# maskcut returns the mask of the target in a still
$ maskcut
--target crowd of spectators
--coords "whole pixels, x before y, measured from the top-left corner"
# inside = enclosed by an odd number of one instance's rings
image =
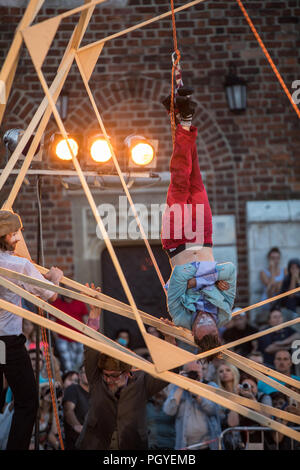
[[[149,449],[186,449],[211,450],[220,448],[231,450],[256,448],[289,450],[298,449],[300,444],[279,433],[271,432],[228,430],[238,426],[251,427],[259,425],[231,410],[220,406],[209,400],[170,384],[150,382],[143,378],[147,392],[145,396],[146,423],[145,427],[147,435],[140,438],[147,440]],[[87,375],[83,364],[84,355],[82,345],[56,334],[52,335],[52,356],[54,375],[52,382],[56,392],[56,406],[53,408],[53,398],[47,371],[46,345],[41,340],[37,351],[36,328],[31,322],[23,320],[23,333],[26,338],[26,345],[34,370],[36,370],[36,358],[39,357],[39,383],[40,391],[38,449],[61,449],[60,433],[57,424],[56,408],[58,413],[59,426],[65,449],[74,450],[78,447],[78,441],[89,415],[89,426],[101,427],[101,416],[92,416],[92,394],[96,387],[106,387],[109,391],[119,381],[124,371],[113,374],[102,371],[104,381],[89,370]],[[186,364],[179,373],[192,379],[233,394],[300,415],[300,405],[269,385],[244,372],[217,355],[211,362],[201,361]],[[293,346],[300,338],[300,334],[293,326],[281,329],[252,341],[240,344],[231,350],[249,359],[300,381],[299,370],[292,360]],[[268,304],[268,310],[264,307],[257,316],[259,322],[250,324],[247,312],[237,315],[219,332],[223,343],[229,343],[297,317],[300,311],[300,295],[298,293]],[[300,286],[300,259],[291,259],[286,269],[280,267],[281,253],[276,247],[268,252],[268,268],[260,273],[263,300],[275,295]],[[5,448],[13,412],[13,397],[7,383],[0,398],[0,450]],[[86,322],[89,313],[87,307],[79,301],[60,298],[56,302],[56,306],[78,320]],[[131,348],[131,335],[127,329],[118,330],[114,339],[124,347]],[[112,440],[106,446],[110,449],[118,448],[116,429],[113,429]],[[151,361],[147,348],[140,348],[137,353]],[[161,337],[154,327],[148,327],[148,333]],[[130,373],[126,370],[124,386],[130,384]],[[34,431],[30,447],[34,449],[37,445]],[[101,438],[105,443],[105,433],[109,426],[103,426]],[[127,435],[128,443],[135,440]],[[123,401],[116,394],[116,400]],[[224,438],[219,439],[223,432]]]

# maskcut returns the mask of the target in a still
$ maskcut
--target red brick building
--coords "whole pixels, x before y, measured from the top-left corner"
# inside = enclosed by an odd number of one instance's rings
[[[214,216],[229,215],[235,217],[235,246],[239,269],[238,298],[240,305],[248,305],[249,296],[247,203],[253,201],[296,201],[300,199],[300,144],[299,121],[248,25],[236,1],[207,0],[176,15],[178,42],[182,57],[183,81],[194,88],[198,107],[195,123],[199,129],[198,141],[200,166],[203,170]],[[104,123],[122,163],[122,144],[125,137],[134,132],[159,141],[157,173],[167,172],[172,145],[169,122],[159,101],[170,91],[172,40],[172,23],[169,17],[108,42],[101,53],[90,82],[98,106],[102,114]],[[60,177],[44,177],[42,188],[43,234],[46,265],[55,264],[63,267],[65,271],[81,280],[102,280],[95,265],[85,264],[80,268],[82,246],[78,240],[75,200],[85,200],[81,189],[73,192],[62,185]],[[293,81],[300,80],[300,4],[298,0],[274,1],[247,1],[243,3],[291,93]],[[118,0],[97,6],[82,43],[84,45],[167,11],[171,4],[166,0]],[[43,97],[43,93],[27,50],[23,47],[16,77],[3,122],[1,132],[13,127],[26,128]],[[65,125],[68,131],[87,134],[97,128],[97,121],[90,105],[75,63],[63,89],[69,95],[69,109]],[[36,254],[37,216],[35,176],[28,176],[29,185],[24,184],[14,206],[24,220],[25,230],[24,236],[33,258]],[[74,15],[61,23],[42,68],[49,85],[53,80],[65,47],[80,15]],[[237,115],[229,111],[223,85],[230,68],[235,67],[237,74],[247,81],[247,110]],[[3,62],[25,8],[0,6],[0,65]],[[37,21],[42,21],[65,10],[58,8],[47,8],[47,2],[37,17]],[[57,129],[53,117],[47,127],[45,141]],[[48,168],[50,159],[45,148],[43,162],[31,167]],[[5,198],[15,175],[1,192],[1,201]],[[97,202],[102,200],[101,189],[93,188]],[[1,1],[0,5],[25,4],[17,1]],[[68,7],[79,3],[68,1]],[[4,152],[2,147],[2,167],[4,163]],[[185,3],[180,0],[175,6]]]

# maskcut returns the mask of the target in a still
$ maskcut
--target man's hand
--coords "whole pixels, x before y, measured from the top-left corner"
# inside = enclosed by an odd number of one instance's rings
[[[93,305],[90,306],[89,319],[99,319],[101,312],[101,308]],[[101,288],[99,287],[95,287],[94,283],[91,283],[91,287],[87,282],[85,285],[90,288],[96,291],[97,292],[101,292]],[[96,295],[95,298],[98,298]]]
[[[216,281],[216,283],[215,283],[217,288],[222,291],[224,290],[228,290],[230,287],[229,283],[227,281],[219,280],[221,281]]]
[[[52,266],[48,272],[44,276],[46,279],[52,282],[56,285],[60,285],[59,284],[64,274],[63,271],[56,267]]]
[[[239,388],[238,390],[239,394],[240,395],[246,398],[248,398],[252,400],[253,400],[257,401],[256,400],[255,396],[252,394],[251,390],[248,390],[243,388]]]
[[[166,335],[166,334],[162,332],[164,336],[165,341],[170,342],[168,343],[175,345],[176,347],[176,341],[174,337],[170,335]],[[167,325],[172,326],[174,326],[174,324],[171,320],[161,317],[160,320]]]
[[[80,434],[83,427],[81,424],[76,424],[78,425],[73,426],[74,431],[79,434]]]

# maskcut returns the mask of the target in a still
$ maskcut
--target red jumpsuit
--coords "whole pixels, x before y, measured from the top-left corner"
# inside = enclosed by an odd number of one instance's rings
[[[206,191],[201,176],[196,146],[197,128],[191,126],[190,131],[185,130],[179,123],[176,129],[174,150],[171,159],[170,165],[171,179],[167,197],[167,207],[163,216],[161,237],[163,248],[168,251],[169,256],[173,256],[184,249],[186,243],[194,243],[206,246],[212,246],[212,215]]]

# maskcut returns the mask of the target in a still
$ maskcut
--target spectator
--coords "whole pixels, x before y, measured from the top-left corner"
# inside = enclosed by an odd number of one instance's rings
[[[149,445],[149,449],[174,449],[175,443],[175,418],[166,414],[162,408],[163,404],[167,397],[167,393],[168,387],[167,387],[156,394],[148,401],[147,406],[148,437]]]
[[[39,420],[39,450],[58,450],[60,447],[56,422],[53,408],[50,388],[48,383],[45,382],[40,385],[40,397]],[[58,404],[60,403],[62,398],[63,392],[60,384],[56,383],[55,385],[56,391],[56,395]],[[34,450],[34,433],[31,441],[30,450]]]
[[[239,390],[238,389],[240,378],[240,374],[237,368],[233,365],[224,361],[222,364],[220,364],[217,370],[217,383],[220,388],[231,393],[238,394]],[[229,427],[233,427],[238,425],[239,421],[238,413],[229,409],[223,408],[223,414],[221,417],[221,421],[222,431]],[[225,434],[223,441],[226,450],[235,450],[241,448],[241,440],[239,432],[233,431],[233,432]]]
[[[214,358],[214,360],[212,361],[201,360],[202,366],[203,378],[203,382],[206,383],[210,382],[211,381],[216,381],[216,370],[217,368],[215,364],[219,363],[219,359]]]
[[[287,275],[286,275],[282,284],[281,293],[283,293],[296,288],[300,286],[300,260],[296,258],[290,260],[288,264]],[[300,308],[300,292],[290,295],[286,296],[280,300],[280,306],[285,308],[290,311],[296,313],[299,306]]]
[[[262,392],[259,392],[258,389],[257,380],[253,377],[244,374],[241,378],[239,390],[239,394],[244,397],[263,404],[267,405],[272,406],[272,401],[270,396]],[[245,447],[247,443],[247,450],[256,449],[263,449],[263,442],[262,435],[260,431],[251,431],[248,433],[241,433],[242,439]],[[246,417],[238,415],[239,421],[236,425],[241,426],[250,427],[257,426],[257,422],[254,421]]]
[[[129,330],[125,329],[121,329],[119,330],[118,330],[115,336],[115,338],[114,340],[123,346],[129,348],[131,348],[131,339]]]
[[[248,321],[246,312],[245,312],[233,317],[233,326],[225,331],[223,335],[223,339],[225,343],[229,343],[247,336],[257,332],[257,329],[248,324]],[[246,342],[240,345],[232,349],[239,355],[246,356],[257,349],[257,341]]]
[[[44,356],[43,352],[40,348],[39,353],[40,357],[39,366],[39,383],[41,384],[49,381],[48,376],[46,365],[46,360]],[[57,381],[62,387],[62,379],[60,373],[59,363],[57,359],[53,353],[52,358],[52,360],[54,368],[54,380]],[[35,376],[36,374],[36,349],[31,349],[28,351],[32,366]]]
[[[263,288],[262,301],[275,296],[280,292],[282,284],[285,274],[285,269],[280,267],[281,255],[281,251],[276,247],[274,247],[269,250],[267,257],[268,261],[268,269],[263,269],[260,273],[260,279],[264,287]]]
[[[293,441],[288,437],[278,432],[271,431],[269,432],[265,432],[264,439],[264,446],[265,450],[299,450],[300,447],[299,442]],[[272,406],[279,409],[289,411],[288,403],[284,394],[280,392],[274,392],[271,394],[272,402]],[[282,424],[289,425],[289,423],[281,419],[274,417],[274,419],[281,422]]]
[[[263,359],[263,355],[261,351],[254,351],[248,355],[247,358],[253,361],[263,365],[264,361]]]
[[[172,386],[168,397],[163,407],[164,412],[171,416],[176,416],[176,421],[175,425],[176,433],[176,440],[175,449],[179,450],[197,444],[203,444],[196,447],[203,450],[218,448],[217,438],[221,432],[220,415],[220,407],[216,404],[209,400],[193,394],[176,386]],[[201,382],[203,377],[202,366],[200,362],[195,361],[184,366],[184,370],[182,374],[188,377]],[[208,384],[217,387],[213,381]]]
[[[78,372],[74,371],[69,371],[65,373],[64,373],[62,377],[63,386],[64,390],[70,386],[70,385],[79,383],[79,376]]]
[[[233,365],[229,363],[225,362],[218,367],[217,372],[217,383],[219,387],[231,393],[238,393],[238,387],[240,378],[240,374],[237,368]]]
[[[31,321],[24,319],[23,318],[22,328],[22,332],[26,339],[26,341],[25,346],[28,351],[29,348],[30,343],[31,345],[31,335],[35,328],[35,326]]]
[[[60,357],[61,367],[64,372],[70,370],[78,370],[83,362],[83,345],[71,339],[59,334],[55,334],[55,339],[56,347]],[[62,296],[59,296],[53,304],[53,306],[61,310],[69,315],[73,318],[84,323],[86,321],[88,314],[88,310],[86,306],[83,302]],[[76,329],[59,319],[55,318],[56,323],[65,326],[72,330]]]
[[[48,382],[47,371],[46,373],[45,361],[42,350],[39,350],[39,382],[40,384]],[[28,351],[32,366],[35,376],[36,374],[36,349],[31,349]]]
[[[291,373],[293,365],[290,352],[286,350],[280,350],[275,353],[274,362],[275,369],[276,371],[293,378],[300,381],[300,377],[296,376]],[[258,390],[266,394],[269,394],[278,390],[261,381],[258,381]],[[272,378],[282,384],[285,384],[273,377]]]
[[[300,338],[300,334],[296,332],[291,327],[287,327],[269,334],[262,337],[258,338],[258,348],[263,354],[264,360],[264,364],[269,367],[274,367],[273,361],[275,352],[280,350],[285,349],[289,350],[293,341]],[[269,314],[268,327],[276,326],[283,323],[283,316],[281,311],[277,308],[273,308]]]
[[[79,374],[79,384],[74,383],[68,386],[68,387],[65,391],[63,400],[64,418],[64,422],[66,450],[76,450],[75,443],[82,429],[83,424],[89,408],[89,402],[90,398],[89,391],[89,387],[84,366],[82,365]]]

